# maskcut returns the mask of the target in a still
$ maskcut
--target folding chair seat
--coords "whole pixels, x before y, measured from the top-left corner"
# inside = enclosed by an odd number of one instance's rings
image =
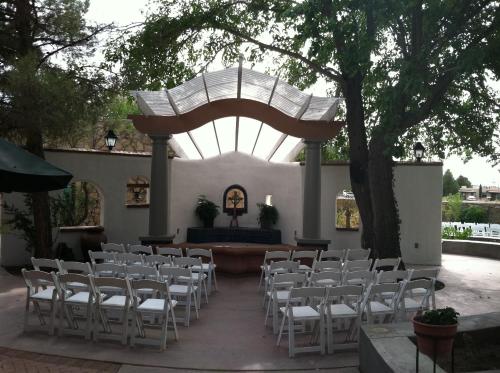
[[[313,264],[312,271],[315,272],[320,272],[324,271],[333,272],[331,271],[341,272],[342,270],[342,262],[338,261],[328,260],[325,260],[321,261],[315,261]]]
[[[326,320],[327,339],[328,349],[328,353],[333,353],[335,347],[349,348],[357,346],[359,339],[359,332],[363,308],[363,291],[364,287],[359,285],[343,285],[341,286],[328,288],[324,305],[325,309],[324,313]],[[336,331],[346,331],[344,342],[340,344],[334,342],[334,326]],[[347,328],[342,328],[346,320],[350,323]]]
[[[344,260],[347,261],[359,260],[368,259],[370,255],[371,251],[371,249],[347,249],[346,254]]]
[[[431,305],[432,309],[436,309],[435,292],[435,287],[437,279],[440,270],[438,267],[433,269],[413,269],[409,280],[424,279],[429,279],[433,282],[431,289]],[[423,296],[427,290],[423,288],[413,288],[412,291],[413,296]]]
[[[138,254],[152,255],[154,254],[152,246],[147,246],[138,244],[134,245],[129,244],[128,246],[128,250],[127,250],[129,253]]]
[[[125,248],[124,244],[109,243],[105,243],[101,242],[101,248],[103,252],[107,252],[124,253],[126,252],[126,248]]]
[[[161,265],[165,265],[169,266],[173,265],[172,261],[170,256],[157,255],[153,254],[154,255],[147,255],[144,257],[145,265],[147,265],[152,266],[157,268]]]
[[[207,286],[206,282],[207,276],[201,269],[203,264],[201,259],[196,257],[174,257],[173,260],[174,265],[183,268],[191,268],[191,278],[197,286],[198,292],[197,294],[198,298],[198,304],[201,309],[201,305],[202,291],[205,296],[205,303],[208,304],[208,295]],[[178,279],[182,280],[182,277]]]
[[[265,282],[263,302],[263,306],[265,307],[266,301],[268,298],[268,294],[272,280],[272,279],[275,274],[290,273],[297,272],[299,264],[300,263],[289,260],[283,260],[276,262],[272,261],[267,268],[264,279]]]
[[[406,271],[408,270],[392,270],[390,271],[381,271],[376,274],[375,279],[375,284],[390,283],[395,283],[400,282],[411,279],[412,270]],[[394,296],[394,292],[385,292],[380,295],[385,299],[389,299]]]
[[[55,316],[57,308],[58,294],[55,284],[56,279],[54,271],[50,273],[37,270],[31,270],[22,269],[22,274],[26,285],[27,291],[24,320],[24,331],[28,331],[32,329],[40,329],[48,331],[49,335],[53,335],[55,327]],[[40,323],[40,327],[36,328],[29,324],[30,310],[30,306],[31,302]],[[48,326],[45,318],[46,314],[41,306],[43,303],[49,306],[49,312],[50,320]]]
[[[358,270],[356,271],[351,271],[343,272],[342,277],[343,285],[363,285],[366,289],[370,285],[374,278],[374,272],[367,270]]]
[[[213,292],[212,291],[212,281],[214,286],[217,291],[216,271],[215,273],[216,265],[214,262],[212,250],[195,248],[191,249],[188,248],[186,253],[187,257],[191,257],[200,258],[202,261],[202,269],[197,266],[193,266],[192,269],[194,271],[198,271],[202,270],[208,277],[207,284],[209,293]]]
[[[283,315],[282,321],[277,341],[279,347],[283,333],[286,321],[288,321],[288,329],[289,357],[294,357],[296,352],[307,352],[320,351],[323,355],[325,351],[324,324],[324,316],[323,311],[324,307],[319,306],[325,297],[326,292],[326,288],[320,287],[305,287],[301,288],[291,288],[288,301],[284,307],[280,307],[280,311]],[[304,324],[308,322],[319,323],[319,328],[320,344],[315,346],[297,347],[295,343],[296,322],[301,323],[305,332]],[[312,328],[313,332],[318,329]]]
[[[396,258],[387,258],[379,259],[377,258],[374,263],[372,269],[376,271],[393,271],[397,270],[399,266],[401,261],[400,257]]]
[[[93,338],[95,342],[102,337],[109,339],[119,339],[123,345],[127,344],[129,319],[129,313],[132,306],[132,297],[130,285],[128,278],[95,277],[91,277],[93,294],[95,301],[95,307],[94,311],[95,319],[93,325]],[[113,333],[111,323],[122,323],[121,333]],[[98,324],[102,326],[103,332],[98,331]],[[108,289],[115,289],[110,293]]]
[[[429,299],[431,296],[433,285],[433,281],[429,279],[418,279],[416,280],[405,281],[397,301],[397,305],[400,317],[405,316],[418,314],[430,308]],[[425,293],[421,295],[415,295],[412,291],[415,289],[426,289]]]
[[[115,253],[113,252],[93,251],[89,250],[88,252],[91,262],[92,266],[93,266],[98,263],[115,263],[116,261]]]
[[[128,265],[126,267],[127,277],[131,280],[137,280],[146,279],[153,280],[157,281],[159,279],[159,275],[158,271],[155,267],[140,265]],[[139,295],[143,298],[147,296],[153,296],[154,289],[143,288],[138,291]]]
[[[143,265],[144,263],[143,255],[141,254],[127,253],[117,253],[116,256],[116,260],[119,264],[128,265]]]
[[[397,310],[397,302],[403,283],[371,284],[366,293],[365,308],[368,323],[371,324],[378,320],[381,323],[393,322],[395,318]],[[388,292],[394,295],[390,298],[384,298],[383,294],[387,294]]]
[[[58,291],[60,304],[58,335],[61,336],[67,333],[80,335],[84,334],[86,339],[90,340],[93,320],[94,302],[91,280],[89,274],[65,273],[60,273],[57,277],[56,287]],[[85,324],[85,330],[81,331],[78,320],[83,317],[86,319]],[[65,319],[68,325],[68,329],[65,329],[63,325]],[[81,308],[85,309],[85,313],[78,312]]]
[[[183,305],[185,307],[184,318],[184,325],[188,327],[190,323],[191,307],[194,307],[197,320],[199,318],[198,311],[197,295],[198,287],[195,285],[190,268],[186,268],[165,266],[160,266],[159,271],[160,279],[168,284],[168,289],[171,296],[177,301],[177,305],[179,306]]]
[[[87,275],[93,275],[92,268],[88,262],[83,263],[83,262],[68,261],[60,260],[59,263],[59,273],[64,274],[73,273]],[[87,284],[79,282],[75,282],[74,284],[68,283],[68,289],[76,288],[85,289],[89,289]]]
[[[341,249],[332,249],[330,250],[321,250],[320,252],[319,261],[334,261],[343,262],[345,255],[345,250]]]
[[[358,271],[367,270],[371,270],[372,260],[370,259],[361,259],[359,260],[349,260],[345,262],[344,263],[343,268],[343,272]]]
[[[161,247],[156,247],[156,250],[158,255],[162,255],[174,257],[184,257],[182,248]]]
[[[312,272],[309,277],[308,286],[317,287],[333,287],[338,286],[342,284],[342,273],[338,271],[324,271],[320,272]]]
[[[141,280],[131,280],[131,287],[133,296],[132,321],[131,347],[138,341],[137,334],[139,334],[140,342],[144,344],[149,344],[153,342],[151,339],[146,338],[146,333],[145,326],[154,327],[159,327],[161,331],[159,342],[160,350],[166,349],[168,327],[171,319],[175,340],[178,340],[178,335],[175,317],[174,309],[178,302],[171,299],[169,288],[167,283],[154,280],[143,279]],[[147,299],[140,303],[139,295],[145,291],[149,291],[151,288],[157,297]],[[146,318],[143,316],[154,316],[147,319],[151,321],[146,324]]]
[[[298,271],[308,273],[312,271],[313,262],[317,259],[318,255],[318,250],[297,250],[292,252],[291,261],[298,261],[299,263]]]
[[[280,260],[289,260],[290,256],[290,252],[288,251],[266,251],[265,254],[264,258],[263,263],[260,268],[261,268],[261,274],[259,284],[259,289],[260,289],[265,276],[269,270],[270,266],[270,262],[272,261],[276,262]]]
[[[292,287],[301,287],[305,285],[307,280],[307,277],[305,273],[286,273],[280,274],[278,273],[273,276],[270,289],[267,293],[268,301],[265,320],[265,325],[267,325],[267,321],[271,313],[272,316],[273,333],[277,335],[279,328],[279,312],[278,312],[280,305],[285,305],[289,298],[289,292]]]

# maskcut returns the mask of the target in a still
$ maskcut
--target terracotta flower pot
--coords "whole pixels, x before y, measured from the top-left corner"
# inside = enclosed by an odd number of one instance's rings
[[[430,357],[433,358],[435,350],[436,356],[449,356],[451,353],[455,336],[457,331],[457,324],[447,325],[433,325],[420,322],[416,316],[413,320],[414,329],[417,339],[417,344],[420,351]]]

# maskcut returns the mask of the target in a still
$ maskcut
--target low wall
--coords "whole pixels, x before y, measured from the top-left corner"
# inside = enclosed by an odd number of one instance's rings
[[[481,241],[469,240],[455,240],[443,239],[442,244],[442,252],[446,254],[466,255],[473,256],[488,258],[493,259],[500,259],[500,243],[494,242]]]

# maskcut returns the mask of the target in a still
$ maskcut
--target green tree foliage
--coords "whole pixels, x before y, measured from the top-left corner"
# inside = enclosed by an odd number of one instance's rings
[[[462,217],[462,222],[477,223],[488,223],[488,216],[487,211],[479,206],[475,206],[473,205],[463,210]]]
[[[460,194],[456,193],[458,194],[448,196],[446,204],[444,204],[444,221],[456,222],[461,221],[462,215],[462,204],[463,206],[462,200]]]
[[[453,195],[457,193],[458,193],[459,187],[460,187],[456,180],[454,178],[452,172],[448,169],[447,169],[443,176],[443,196]]]
[[[472,186],[472,185],[468,178],[464,176],[461,175],[457,177],[456,181],[459,187],[466,186],[464,187],[471,188]]]
[[[150,15],[141,31],[126,36],[107,54],[111,63],[120,62],[125,83],[128,88],[155,88],[179,84],[217,58],[229,65],[243,50],[249,61],[262,61],[267,58],[273,58],[273,70],[299,88],[309,87],[320,78],[346,98],[345,116],[349,146],[351,185],[358,204],[363,225],[363,246],[372,248],[376,256],[400,256],[399,239],[399,220],[393,188],[393,158],[407,155],[416,139],[424,140],[430,153],[444,157],[446,152],[457,152],[469,157],[474,151],[485,155],[494,154],[496,121],[498,110],[498,94],[487,87],[488,79],[498,79],[499,5],[494,0],[400,1],[308,0],[304,1],[280,0],[271,1],[157,0],[157,10]]]

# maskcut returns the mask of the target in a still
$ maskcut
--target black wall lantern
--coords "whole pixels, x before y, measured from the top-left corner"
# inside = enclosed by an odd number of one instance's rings
[[[414,146],[413,151],[414,151],[414,155],[416,159],[417,162],[421,162],[425,152],[425,149],[421,142],[417,142]]]
[[[116,144],[116,142],[118,138],[114,132],[112,131],[114,130],[109,130],[106,135],[105,138],[105,142],[110,152],[113,149]]]

